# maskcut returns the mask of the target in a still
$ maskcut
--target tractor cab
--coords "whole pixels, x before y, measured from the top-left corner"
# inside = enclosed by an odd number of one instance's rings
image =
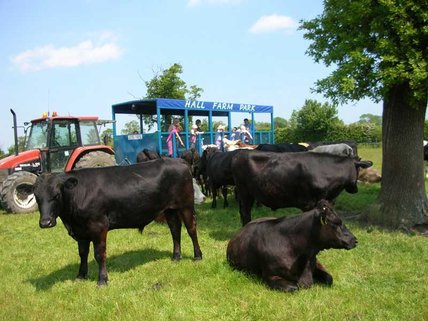
[[[31,212],[37,210],[37,206],[32,189],[38,175],[44,172],[62,172],[87,167],[115,166],[114,153],[112,148],[101,143],[97,126],[111,122],[112,121],[102,121],[94,116],[75,117],[67,116],[59,116],[54,112],[50,117],[44,112],[42,117],[31,121],[28,138],[26,140],[26,146],[23,152],[17,153],[18,148],[16,129],[16,116],[12,109],[11,111],[14,116],[15,140],[15,154],[0,160],[0,205],[9,212],[18,213]]]

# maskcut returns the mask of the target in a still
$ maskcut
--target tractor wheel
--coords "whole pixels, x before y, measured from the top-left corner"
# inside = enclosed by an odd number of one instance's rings
[[[8,176],[3,183],[1,190],[0,199],[2,207],[9,213],[28,213],[37,211],[38,209],[37,203],[33,192],[33,188],[38,176],[30,172],[22,171],[24,172],[16,172]]]
[[[99,151],[93,151],[95,152],[90,152],[84,155],[75,163],[74,168],[76,169],[94,167],[101,167],[112,166],[116,165],[115,158],[114,160],[114,155],[109,154],[105,152]]]

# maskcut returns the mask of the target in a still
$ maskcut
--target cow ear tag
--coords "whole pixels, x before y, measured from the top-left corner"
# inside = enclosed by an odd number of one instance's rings
[[[320,221],[321,225],[326,225],[326,218],[324,214],[323,216],[324,213],[325,215],[326,208],[327,207],[323,207],[323,211],[322,216],[321,214],[320,217]]]

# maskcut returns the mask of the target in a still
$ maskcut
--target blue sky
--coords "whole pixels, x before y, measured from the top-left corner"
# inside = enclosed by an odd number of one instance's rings
[[[296,29],[300,20],[313,18],[323,12],[322,0],[147,0],[141,1],[78,0],[68,1],[46,0],[0,0],[0,66],[2,71],[0,75],[0,148],[5,150],[13,143],[12,118],[9,109],[13,108],[17,114],[19,124],[41,116],[43,111],[56,111],[61,115],[96,115],[104,119],[111,119],[111,105],[146,95],[143,80],[149,80],[159,71],[167,68],[174,63],[180,63],[183,67],[182,79],[189,85],[196,85],[205,89],[200,100],[273,105],[275,115],[288,119],[293,111],[301,108],[307,98],[323,102],[328,101],[321,96],[310,93],[315,81],[328,75],[328,70],[324,65],[315,63],[305,53],[309,43],[303,39],[303,32]],[[366,113],[381,115],[382,107],[368,100],[339,107],[339,117],[346,123],[358,121],[360,115]]]

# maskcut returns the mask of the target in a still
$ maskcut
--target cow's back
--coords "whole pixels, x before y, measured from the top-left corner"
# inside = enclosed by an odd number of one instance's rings
[[[297,153],[274,153],[254,151],[243,151],[232,161],[232,171],[238,190],[238,194],[248,195],[265,205],[272,208],[295,207],[306,210],[314,207],[319,199],[333,199],[349,184],[356,184],[356,170],[352,159],[326,154],[316,154],[307,152]]]
[[[194,198],[192,177],[189,169],[185,162],[179,159],[157,159],[138,164],[126,166],[84,169],[74,171],[63,174],[75,177],[79,183],[68,194],[66,207],[84,216],[105,215],[110,219],[110,228],[133,227],[144,226],[156,216],[168,209],[176,209],[186,207],[193,208]]]

